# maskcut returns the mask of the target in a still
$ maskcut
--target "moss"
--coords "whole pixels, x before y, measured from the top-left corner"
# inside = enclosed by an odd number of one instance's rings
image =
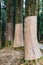
[[[37,59],[37,60],[31,60],[31,61],[27,61],[25,60],[25,62],[20,65],[37,65],[37,62],[41,65],[43,65],[43,57],[41,57],[40,59]],[[23,59],[24,60],[24,59]]]
[[[40,64],[43,65],[43,55],[39,60]]]
[[[12,47],[13,46],[13,42],[12,42],[8,40],[6,40],[5,47]]]
[[[24,50],[24,47],[15,47],[14,50]]]

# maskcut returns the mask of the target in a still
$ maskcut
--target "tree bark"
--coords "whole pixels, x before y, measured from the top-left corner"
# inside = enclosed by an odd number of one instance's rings
[[[13,44],[13,23],[5,23],[7,24],[6,27],[6,46],[10,46],[8,45],[12,46]]]
[[[2,27],[1,24],[2,26],[1,21],[2,23],[1,16],[1,9],[0,12],[0,49],[1,47],[2,43],[1,45],[1,39],[2,31]],[[0,3],[0,10],[1,8],[1,1]]]
[[[26,0],[25,12],[25,15],[28,16],[32,16],[36,15],[36,0]]]
[[[7,32],[7,36],[6,36],[9,41],[11,41],[12,40],[13,42],[13,32],[12,34],[13,28],[13,23],[7,23],[7,30],[8,28]]]
[[[12,47],[13,39],[13,21],[12,23],[13,19],[12,8],[12,0],[7,0],[7,4],[6,2],[7,6],[6,10],[7,14],[7,18],[6,27],[6,44],[4,45],[8,46],[11,45]]]
[[[2,25],[0,21],[0,50],[2,46],[2,42],[1,42],[1,35],[2,35]],[[1,21],[1,20],[0,20]]]
[[[20,0],[21,1],[17,0],[16,3],[15,7],[16,5],[16,11],[15,22],[16,20],[15,25],[15,30],[14,43],[14,48],[17,47],[23,47],[24,46],[23,37],[23,19],[22,6],[22,2],[24,1]]]
[[[42,55],[39,48],[37,37],[37,16],[28,16],[30,17],[26,17],[25,20],[24,27],[25,25],[24,30],[24,34],[25,38],[24,36],[25,40],[24,38],[25,44],[24,43],[25,46],[25,60],[32,60],[40,58]]]

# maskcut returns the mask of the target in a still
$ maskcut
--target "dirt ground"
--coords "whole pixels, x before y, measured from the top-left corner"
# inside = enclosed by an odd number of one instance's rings
[[[0,51],[0,65],[30,65],[29,63],[25,62],[24,61],[24,51],[20,50],[22,51],[18,50],[20,51],[15,51],[15,50],[10,48],[6,48],[1,50]],[[42,56],[39,60],[40,63],[41,64],[39,65],[42,65],[43,65],[43,58]],[[42,54],[43,56],[43,50],[41,50]],[[36,64],[30,64],[32,65],[36,65]],[[32,62],[34,63],[34,61]],[[40,64],[38,64],[37,64],[38,65]]]

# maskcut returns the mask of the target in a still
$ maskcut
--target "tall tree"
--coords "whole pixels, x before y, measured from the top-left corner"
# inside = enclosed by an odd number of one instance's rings
[[[6,26],[5,28],[6,18],[6,1],[4,0],[0,1],[2,2],[1,9],[1,13],[2,25],[2,35],[1,37],[2,47],[6,46],[5,45],[5,30]]]
[[[6,3],[6,12],[7,16],[6,29],[6,44],[7,46],[12,45],[13,41],[13,20],[12,7],[12,0],[7,0]]]
[[[1,35],[2,31],[1,24],[2,20],[1,19],[1,0],[0,3],[0,49],[1,47]]]
[[[0,21],[1,19],[1,0],[0,2]]]
[[[25,40],[24,38],[25,44],[24,42],[25,50],[25,59],[26,61],[30,61],[35,60],[36,61],[36,65],[39,65],[38,61],[36,60],[42,56],[40,50],[38,46],[37,33],[37,22],[36,9],[36,0],[26,0],[26,9],[25,10],[26,16],[24,24],[24,36]]]
[[[16,9],[15,15],[16,13],[15,18],[15,22],[16,20],[15,25],[15,30],[14,43],[14,48],[19,47],[23,47],[24,46],[23,39],[23,15],[22,10],[23,4],[23,0],[19,0],[21,1],[17,0],[15,1],[16,5],[14,6],[16,6],[15,10]]]
[[[42,34],[43,28],[43,0],[38,0],[38,23],[37,21],[38,26],[37,24],[38,28],[37,26],[38,30],[37,28],[38,34],[38,39],[41,43],[43,38],[43,32]]]
[[[0,50],[2,46],[1,40],[2,30],[1,19],[0,22]]]
[[[40,5],[40,1],[38,0],[38,14],[37,25],[37,30],[38,42],[40,39],[40,21],[39,12],[39,7],[40,9],[39,5],[40,7],[39,3]]]
[[[40,41],[42,41],[43,43],[43,4],[43,0],[41,0],[41,5],[39,6],[42,6],[40,9],[41,9],[41,13],[39,14],[40,16]]]

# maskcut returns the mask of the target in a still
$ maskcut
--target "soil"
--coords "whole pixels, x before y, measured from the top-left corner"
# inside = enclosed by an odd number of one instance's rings
[[[0,51],[0,65],[29,65],[29,63],[28,62],[24,62],[24,51],[22,50],[16,50],[16,51],[12,48],[5,48],[1,50]],[[39,59],[40,65],[43,65],[43,57]],[[41,50],[42,54],[43,56],[43,50]],[[34,64],[34,60],[33,63],[33,65],[35,65],[37,64]]]

